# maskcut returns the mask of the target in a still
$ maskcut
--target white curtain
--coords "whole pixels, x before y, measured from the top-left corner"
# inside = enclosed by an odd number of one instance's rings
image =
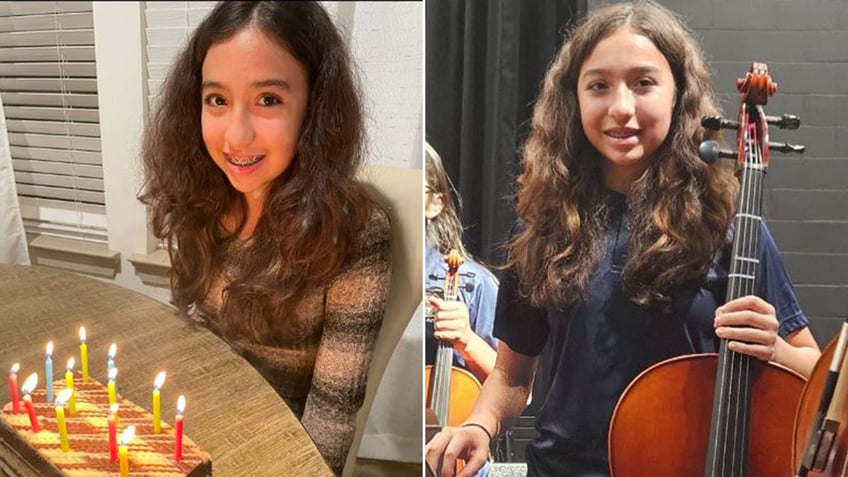
[[[7,263],[23,265],[30,265],[26,238],[20,212],[9,144],[5,114],[0,100],[0,263]]]

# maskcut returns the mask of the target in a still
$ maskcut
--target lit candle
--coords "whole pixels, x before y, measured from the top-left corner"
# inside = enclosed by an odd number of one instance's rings
[[[114,359],[116,354],[116,344],[112,343],[109,349],[107,357],[107,372],[113,368],[115,367],[115,363]]]
[[[80,349],[81,361],[82,377],[83,383],[88,383],[88,354],[86,338],[86,332],[84,326],[81,326],[79,331],[80,341]]]
[[[37,374],[33,373],[26,379],[24,384],[21,389],[23,395],[23,400],[28,413],[31,425],[31,430],[35,433],[39,432],[39,427],[32,400],[30,394],[35,388],[37,384]]]
[[[58,428],[60,437],[61,448],[63,452],[68,452],[70,449],[68,439],[64,410],[64,404],[70,399],[73,394],[73,389],[66,388],[60,392],[56,399],[55,406],[58,424]]]
[[[175,458],[176,462],[181,462],[182,457],[183,425],[184,418],[183,417],[185,406],[185,399],[183,395],[180,395],[177,403],[177,410],[175,420],[175,427],[176,431],[175,436]]]
[[[118,450],[120,465],[120,477],[129,477],[128,451],[127,446],[133,437],[135,432],[135,425],[130,425],[122,434],[119,441],[119,450]]]
[[[46,399],[48,403],[53,403],[53,362],[52,358],[53,350],[53,342],[51,341],[47,343],[46,352],[45,368],[46,384]]]
[[[14,414],[20,414],[20,407],[18,387],[17,380],[17,374],[20,368],[19,363],[14,363],[10,369],[9,380],[9,385],[11,401],[12,401],[13,411]]]
[[[116,376],[118,372],[118,368],[115,367],[110,370],[108,374],[108,381],[107,385],[108,391],[108,401],[110,405],[116,404],[117,400],[117,395],[115,385],[116,380]]]
[[[110,410],[107,418],[109,443],[110,462],[114,462],[118,460],[117,453],[117,423],[116,419],[117,415],[117,404],[110,406]]]
[[[66,385],[66,389],[73,391],[74,388],[73,368],[75,363],[75,359],[76,358],[72,357],[68,359],[65,376]],[[70,416],[76,414],[76,398],[74,393],[72,392],[69,398],[68,407]]]
[[[119,408],[119,404],[115,403],[117,404],[114,404],[110,405],[110,412],[114,412],[115,424],[116,428],[119,427],[120,423]]]
[[[154,433],[157,434],[161,433],[161,401],[160,390],[164,383],[166,376],[166,372],[163,371],[158,373],[154,381],[153,400],[153,421]]]

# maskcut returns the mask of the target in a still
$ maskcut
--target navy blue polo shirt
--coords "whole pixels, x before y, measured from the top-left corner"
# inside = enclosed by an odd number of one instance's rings
[[[607,233],[608,248],[589,284],[587,298],[568,309],[554,307],[536,308],[518,295],[517,277],[512,269],[504,272],[499,292],[495,323],[495,336],[508,344],[512,350],[525,355],[538,356],[546,345],[551,346],[551,375],[536,379],[548,379],[551,384],[547,396],[533,396],[533,400],[543,400],[535,424],[540,435],[526,449],[529,476],[561,476],[584,477],[608,476],[607,436],[609,423],[615,404],[625,388],[641,371],[662,360],[683,354],[717,352],[719,342],[714,332],[715,309],[724,302],[731,254],[732,229],[728,235],[728,244],[717,253],[705,283],[693,283],[682,287],[673,296],[673,311],[664,313],[639,306],[623,295],[620,278],[626,260],[627,236],[626,215],[623,211],[613,218]],[[779,333],[782,337],[809,325],[800,307],[775,243],[765,224],[761,222],[757,294],[775,307],[780,324]]]

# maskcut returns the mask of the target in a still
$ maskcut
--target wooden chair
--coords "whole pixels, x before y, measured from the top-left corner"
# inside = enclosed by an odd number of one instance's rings
[[[360,178],[374,187],[389,210],[392,226],[391,250],[392,254],[391,283],[384,319],[370,366],[364,402],[357,416],[355,435],[344,468],[343,477],[352,477],[363,434],[377,390],[396,345],[422,299],[423,279],[423,173],[421,169],[398,168],[381,166],[368,166],[360,173]],[[423,369],[416,373],[410,373],[409,379],[421,379]]]

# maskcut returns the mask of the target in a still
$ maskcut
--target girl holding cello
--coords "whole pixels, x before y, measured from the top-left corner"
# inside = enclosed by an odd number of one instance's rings
[[[436,340],[451,342],[454,350],[454,364],[471,372],[482,383],[492,370],[495,364],[497,340],[492,336],[495,306],[498,289],[498,280],[490,271],[472,259],[462,244],[462,228],[451,194],[451,187],[440,157],[433,147],[426,143],[425,157],[426,161],[425,216],[426,220],[426,273],[425,280],[427,289],[443,287],[447,268],[444,258],[453,248],[457,249],[464,262],[460,271],[459,300],[447,301],[436,296],[429,296],[428,301],[433,310],[433,324],[427,327],[426,344],[426,364],[433,364]]]
[[[494,335],[501,340],[496,363],[471,414],[463,426],[443,430],[427,445],[426,463],[441,477],[453,475],[455,459],[464,458],[468,464],[457,476],[468,477],[486,461],[489,441],[501,431],[501,423],[523,411],[535,376],[537,357],[547,343],[553,359],[549,390],[535,422],[539,436],[526,448],[528,476],[565,476],[592,477],[609,475],[607,433],[613,408],[627,385],[644,369],[667,358],[686,354],[715,352],[721,337],[733,351],[780,364],[807,376],[820,355],[775,244],[764,223],[760,221],[759,276],[755,294],[724,303],[738,185],[728,164],[702,162],[696,150],[703,139],[718,139],[718,133],[701,128],[700,118],[719,113],[701,49],[684,23],[668,9],[648,0],[598,9],[570,34],[547,73],[523,155],[517,194],[518,221],[509,244],[507,266],[499,292]]]

